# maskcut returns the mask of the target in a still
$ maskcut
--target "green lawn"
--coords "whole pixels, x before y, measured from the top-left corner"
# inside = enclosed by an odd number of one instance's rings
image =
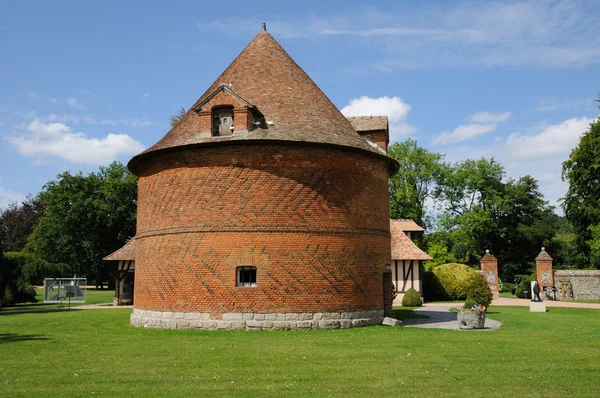
[[[198,331],[152,330],[131,328],[128,323],[131,309],[111,309],[0,315],[0,395],[4,397],[43,396],[283,396],[474,396],[497,397],[520,396],[600,396],[600,310],[551,308],[548,313],[530,313],[527,307],[492,307],[488,316],[503,322],[501,329],[486,332],[382,327],[304,332]]]
[[[114,295],[114,290],[103,290],[95,291],[92,289],[86,289],[86,303],[71,303],[71,307],[92,304],[103,304],[112,303]],[[34,309],[57,308],[61,305],[58,303],[44,303],[44,295],[43,288],[36,288],[36,299],[38,299],[38,303],[24,303],[13,306],[0,308],[0,311],[27,309]],[[66,307],[68,304],[67,300],[62,305]]]

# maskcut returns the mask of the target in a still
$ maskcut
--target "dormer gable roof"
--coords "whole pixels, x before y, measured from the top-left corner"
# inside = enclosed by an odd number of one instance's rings
[[[221,84],[211,93],[205,97],[202,101],[198,103],[192,108],[195,112],[199,112],[203,110],[203,106],[207,104],[217,95],[222,92],[224,92],[232,96],[236,100],[244,106],[253,110],[255,107],[239,95],[233,91],[232,85]]]

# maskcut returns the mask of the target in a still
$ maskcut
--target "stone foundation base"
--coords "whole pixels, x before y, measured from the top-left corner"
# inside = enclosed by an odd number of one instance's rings
[[[240,313],[225,313],[221,315],[221,319],[213,319],[209,313],[162,312],[134,309],[130,319],[131,325],[135,327],[171,329],[235,330],[303,330],[348,328],[379,325],[383,322],[384,310],[350,312],[320,313],[272,313],[268,314]]]

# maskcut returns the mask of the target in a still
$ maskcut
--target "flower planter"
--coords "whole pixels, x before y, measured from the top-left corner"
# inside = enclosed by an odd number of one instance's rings
[[[459,311],[457,314],[457,320],[459,328],[463,330],[478,329],[483,329],[485,324],[485,312],[469,311]]]

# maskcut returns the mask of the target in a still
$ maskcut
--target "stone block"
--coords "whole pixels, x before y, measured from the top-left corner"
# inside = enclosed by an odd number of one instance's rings
[[[232,321],[231,324],[231,329],[234,330],[245,330],[246,328],[246,321]]]
[[[274,321],[273,324],[273,329],[276,330],[289,330],[290,328],[290,322],[284,321]]]
[[[254,320],[250,320],[246,321],[246,328],[249,330],[262,330],[263,328],[263,322]]]
[[[184,319],[191,320],[195,320],[200,319],[200,315],[202,314],[196,313],[185,313],[184,315]]]
[[[219,321],[216,321],[216,328],[220,330],[226,330],[231,329],[231,321],[228,321],[223,320]]]
[[[535,302],[531,301],[530,304],[530,312],[546,312],[546,306],[544,302]]]
[[[286,314],[286,320],[289,321],[297,321],[298,319],[298,314],[290,313],[291,314]]]
[[[176,325],[177,325],[177,329],[189,329],[190,327],[190,320],[180,319],[178,319]]]
[[[217,321],[213,320],[204,320],[203,323],[203,329],[207,329],[212,330],[216,329],[217,325]]]
[[[280,313],[276,314],[276,321],[285,321],[286,319],[286,314],[285,314]]]
[[[352,322],[353,327],[361,327],[366,326],[366,323],[364,319],[353,319]]]
[[[185,315],[185,313],[181,312],[174,312],[173,314],[173,318],[176,319],[183,319]]]
[[[298,330],[311,330],[313,327],[313,322],[311,321],[297,321],[295,324],[295,329]]]
[[[320,320],[318,324],[318,328],[321,329],[336,329],[340,328],[340,321],[338,320]]]
[[[191,320],[190,323],[190,328],[195,329],[202,329],[203,327],[203,321],[201,320]]]
[[[340,321],[340,325],[342,329],[348,328],[352,328],[353,327],[353,323],[352,320],[348,319],[343,319]]]
[[[401,321],[394,318],[389,317],[385,317],[382,322],[382,325],[387,326],[402,326],[403,324]]]
[[[266,314],[254,314],[254,315],[253,319],[259,321],[265,320],[265,318]]]
[[[254,319],[254,315],[256,314],[250,313],[245,313],[243,314],[242,315],[242,319],[245,320],[250,320]]]
[[[225,313],[223,314],[222,315],[222,320],[225,321],[243,320],[243,314],[241,313]]]
[[[172,312],[163,312],[160,317],[164,319],[172,319],[174,315],[174,313]]]
[[[313,316],[313,320],[317,320],[318,321],[323,319],[323,314],[321,313],[315,313]]]

